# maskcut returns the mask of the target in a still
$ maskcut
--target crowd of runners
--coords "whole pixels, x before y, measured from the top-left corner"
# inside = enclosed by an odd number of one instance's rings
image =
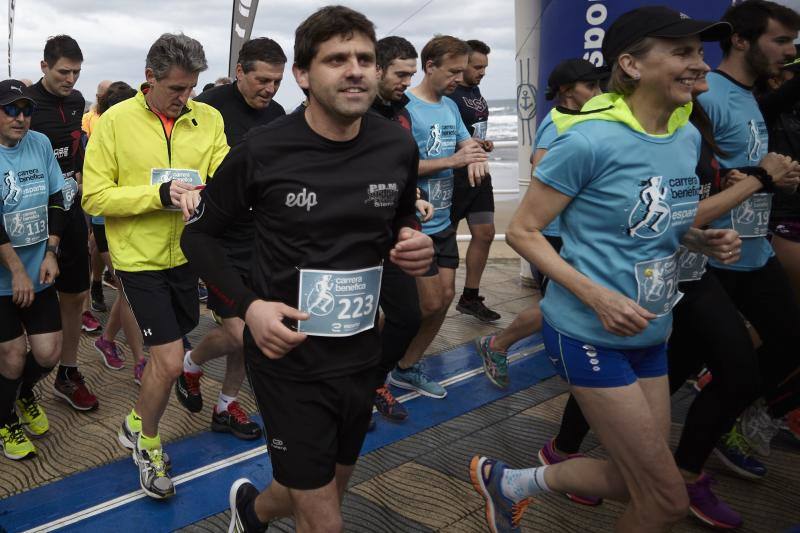
[[[4,456],[15,461],[36,456],[35,440],[50,429],[36,384],[55,369],[54,395],[81,412],[96,409],[103,400],[90,392],[76,364],[81,331],[100,333],[93,344],[110,371],[127,367],[114,339],[123,329],[139,394],[119,426],[118,441],[131,451],[143,492],[160,500],[175,495],[170,458],[163,450],[158,427],[172,392],[189,412],[201,412],[203,364],[225,356],[225,377],[212,411],[211,430],[268,442],[273,482],[263,488],[241,478],[230,488],[231,531],[264,532],[271,520],[293,515],[297,531],[342,531],[341,502],[374,413],[398,423],[411,416],[387,385],[445,399],[446,389],[426,373],[423,360],[459,290],[456,309],[489,323],[501,317],[485,305],[479,287],[495,231],[487,129],[489,109],[479,87],[489,64],[490,47],[481,41],[436,35],[419,51],[400,35],[376,40],[374,25],[362,14],[340,5],[318,9],[296,28],[292,74],[307,99],[288,115],[276,99],[288,61],[278,42],[262,36],[241,47],[234,81],[223,77],[194,95],[199,74],[208,68],[201,42],[182,34],[163,34],[148,49],[142,85],[103,81],[90,111],[75,88],[84,58],[76,40],[64,34],[46,40],[38,83],[11,79],[0,82],[0,438]],[[547,355],[570,390],[559,431],[538,453],[540,466],[513,470],[500,459],[476,456],[465,467],[486,504],[487,527],[494,532],[516,531],[531,497],[543,491],[562,493],[577,504],[597,506],[606,498],[627,504],[616,525],[619,531],[666,531],[689,513],[718,529],[741,526],[741,515],[714,494],[704,464],[713,452],[737,474],[754,480],[769,475],[758,456],[769,455],[771,439],[784,428],[800,438],[800,79],[797,40],[800,14],[766,0],[746,0],[727,9],[720,21],[699,21],[665,7],[643,7],[624,14],[611,24],[601,45],[606,67],[567,57],[550,73],[545,95],[556,104],[536,130],[531,183],[507,230],[507,242],[530,264],[542,293],[505,330],[475,340],[487,379],[501,389],[509,386],[508,350],[517,340],[541,331]],[[669,449],[670,396],[692,378],[697,389],[675,450]],[[470,232],[464,288],[455,286],[459,259],[455,228],[465,218]],[[192,348],[186,337],[199,323],[201,300],[220,324]],[[265,427],[253,422],[236,399],[247,375]],[[587,458],[578,452],[590,429],[601,443],[608,459]],[[724,59],[713,69],[705,63],[703,47],[720,45]],[[103,283],[119,290],[107,306]],[[89,309],[109,313],[102,327]]]

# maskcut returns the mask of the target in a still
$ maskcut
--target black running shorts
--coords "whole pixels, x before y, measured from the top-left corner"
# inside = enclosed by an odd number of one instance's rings
[[[443,268],[457,269],[459,264],[459,253],[457,244],[456,231],[455,226],[451,226],[435,234],[429,235],[433,241],[434,251],[435,255],[429,270],[423,275],[428,277],[437,275],[440,267]]]
[[[265,433],[275,481],[287,487],[298,490],[310,490],[323,487],[334,479],[336,465],[354,465],[359,455],[370,421],[375,391],[375,368],[370,368],[353,375],[308,382],[290,381],[266,372],[258,358],[265,358],[261,352],[246,348],[247,371],[265,427]]]
[[[495,207],[491,177],[487,176],[479,186],[471,187],[467,178],[457,176],[454,180],[454,188],[451,209],[451,222],[455,228],[462,219],[466,218],[469,225],[488,224],[493,224]]]
[[[65,214],[67,219],[59,246],[58,265],[60,273],[55,282],[55,287],[58,292],[76,294],[89,290],[90,262],[88,247],[88,229],[84,215],[78,202]]]
[[[143,336],[144,344],[150,346],[164,345],[180,339],[196,327],[199,321],[198,278],[187,263],[180,266],[164,270],[131,272],[116,270],[115,272],[120,282],[122,291],[132,310]]]
[[[97,249],[99,253],[109,253],[108,242],[106,236],[104,224],[97,224],[91,223],[93,233]]]
[[[61,321],[59,304],[56,292],[52,285],[35,294],[33,303],[28,307],[22,308],[13,303],[12,295],[0,296],[0,343],[11,341],[25,334],[32,335],[61,331]]]

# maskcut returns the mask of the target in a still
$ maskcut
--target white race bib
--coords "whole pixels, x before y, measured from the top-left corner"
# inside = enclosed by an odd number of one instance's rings
[[[731,211],[731,227],[739,233],[740,237],[762,237],[767,235],[771,209],[772,197],[772,193],[758,193],[745,200]]]
[[[191,184],[197,186],[203,184],[202,180],[198,171],[193,169],[152,168],[151,171],[151,185],[159,185],[173,180]],[[175,206],[170,206],[163,208],[169,210],[180,210]]]
[[[31,245],[48,239],[48,209],[46,205],[42,205],[32,208],[3,214],[3,221],[6,232],[8,234],[12,247],[21,247]]]
[[[637,304],[658,316],[667,315],[683,295],[678,289],[678,257],[679,251],[670,256],[638,263],[635,266],[635,275],[638,287]]]

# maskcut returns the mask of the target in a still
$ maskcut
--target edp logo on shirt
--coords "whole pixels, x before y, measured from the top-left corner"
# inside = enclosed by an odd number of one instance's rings
[[[285,204],[288,207],[298,207],[305,208],[307,212],[311,210],[311,208],[318,205],[316,193],[312,191],[308,191],[305,187],[298,193],[287,193]]]

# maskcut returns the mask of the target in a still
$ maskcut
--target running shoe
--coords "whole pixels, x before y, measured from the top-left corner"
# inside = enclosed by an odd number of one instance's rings
[[[228,529],[228,533],[262,533],[267,531],[268,524],[261,524],[260,527],[254,527],[246,521],[246,509],[259,494],[258,490],[248,478],[240,478],[234,482],[229,491],[229,502],[231,513],[231,521]]]
[[[519,524],[526,509],[532,500],[528,498],[515,503],[502,494],[501,485],[503,474],[507,467],[503,462],[475,455],[470,462],[470,477],[474,488],[484,499],[486,503],[485,515],[491,533],[510,533],[521,532]]]
[[[696,380],[693,385],[693,389],[695,393],[698,393],[706,386],[712,381],[713,377],[711,373],[708,369],[704,368],[698,375]]]
[[[94,333],[99,332],[102,328],[101,324],[96,317],[93,316],[91,312],[87,310],[82,313],[81,322],[81,329],[88,333]]]
[[[397,367],[389,374],[389,383],[403,389],[415,391],[424,396],[439,399],[446,397],[447,393],[446,389],[437,382],[430,379],[423,371],[419,362],[404,370]]]
[[[96,409],[99,404],[97,397],[87,389],[83,376],[76,367],[70,374],[67,379],[61,379],[57,374],[54,384],[54,394],[68,403],[75,409],[81,411],[87,411]]]
[[[103,290],[101,282],[92,282],[91,287],[91,310],[98,312],[107,312],[108,308],[105,301]]]
[[[166,499],[175,495],[175,489],[172,481],[168,474],[164,458],[164,454],[162,448],[147,450],[140,450],[137,442],[132,453],[132,457],[139,469],[139,473],[140,485],[143,491],[149,496],[156,499]]]
[[[457,310],[465,314],[468,314],[474,316],[484,322],[492,322],[500,319],[501,315],[487,308],[483,302],[483,298],[479,297],[476,299],[468,299],[462,294],[456,307]]]
[[[33,444],[28,438],[18,420],[13,421],[4,425],[0,426],[0,447],[7,458],[14,460],[21,460],[36,455],[36,450]]]
[[[408,416],[408,411],[392,394],[388,387],[384,385],[377,389],[375,394],[374,405],[377,410],[384,418],[395,421],[400,421],[405,420]]]
[[[176,396],[179,402],[188,410],[193,413],[201,412],[203,405],[203,401],[200,386],[200,379],[203,375],[203,371],[196,373],[184,371],[176,380],[175,389]]]
[[[741,415],[738,423],[740,432],[758,455],[765,457],[770,455],[770,447],[772,439],[780,432],[780,421],[772,419],[767,410],[764,401],[759,399],[747,408]]]
[[[102,359],[106,367],[112,370],[121,370],[124,366],[124,359],[117,349],[115,342],[106,340],[101,335],[94,343],[95,348],[102,357]]]
[[[227,411],[218,412],[216,404],[213,409],[211,427],[212,431],[219,432],[227,432],[231,433],[238,438],[245,440],[251,440],[259,438],[262,433],[261,427],[255,422],[249,419],[247,413],[243,410],[238,402],[234,401],[228,405]]]
[[[147,363],[147,358],[141,357],[134,366],[133,373],[134,371],[134,381],[137,385],[141,386],[142,377],[144,372],[145,367]]]
[[[116,277],[108,270],[105,270],[103,274],[102,280],[102,284],[112,289],[117,290],[118,289]]]
[[[732,471],[742,477],[749,479],[761,479],[766,475],[767,470],[763,463],[762,463],[752,455],[752,450],[746,439],[740,433],[735,425],[732,430],[721,438],[714,450],[719,459]]]
[[[46,433],[49,429],[49,422],[45,412],[39,403],[39,399],[35,393],[33,397],[27,398],[20,397],[16,402],[17,410],[19,414],[20,422],[25,430],[30,434],[34,436],[40,436]]]
[[[125,417],[118,433],[118,440],[126,449],[135,450],[136,444],[138,440],[138,436],[141,430],[141,425],[137,428],[131,428],[128,424],[127,417]],[[168,453],[164,450],[163,454],[163,458],[167,471],[171,470],[171,459]]]
[[[556,464],[573,458],[584,457],[586,456],[580,453],[572,454],[565,456],[556,451],[555,446],[555,439],[551,439],[538,453],[538,458],[541,464],[546,465]],[[590,506],[596,506],[602,504],[603,499],[594,497],[585,497],[567,493],[564,495],[572,501],[579,504]]]
[[[199,301],[204,303],[207,302],[208,298],[208,292],[207,288],[203,282],[199,282],[198,285],[198,297]]]
[[[704,473],[693,483],[687,483],[686,485],[690,501],[690,512],[700,520],[709,526],[725,529],[739,528],[742,524],[742,517],[724,502],[718,499],[711,489],[712,485],[716,484],[716,480],[709,474]]]
[[[508,388],[509,382],[507,354],[492,349],[492,344],[496,336],[495,335],[481,336],[475,341],[478,355],[481,357],[484,371],[488,379],[497,387],[503,389]]]

